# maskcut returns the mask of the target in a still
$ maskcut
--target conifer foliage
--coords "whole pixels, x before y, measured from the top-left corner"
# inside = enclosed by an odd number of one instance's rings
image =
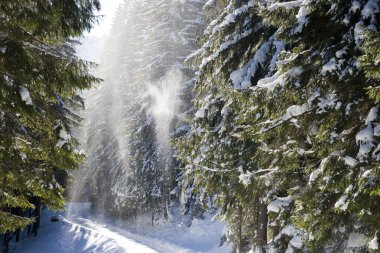
[[[31,1],[6,0],[0,2],[0,233],[14,231],[31,223],[33,219],[25,215],[26,209],[39,209],[41,203],[52,209],[62,209],[64,204],[64,171],[77,168],[83,156],[75,148],[77,140],[70,132],[70,127],[79,122],[79,118],[72,109],[81,107],[81,99],[76,95],[78,90],[89,88],[97,79],[88,73],[90,64],[78,59],[74,54],[72,37],[81,35],[85,30],[89,30],[97,19],[93,12],[101,7],[98,1],[62,1],[58,0],[48,1],[43,0]]]
[[[378,127],[379,75],[379,4],[378,0],[348,1],[309,0],[281,1],[231,1],[224,6],[216,1],[209,1],[207,7],[215,6],[220,16],[214,20],[206,30],[203,47],[193,56],[199,64],[197,80],[195,105],[197,109],[193,120],[191,133],[179,141],[188,179],[199,193],[214,196],[223,216],[229,223],[236,252],[244,252],[251,248],[255,252],[270,250],[276,252],[342,252],[346,250],[378,250],[378,212],[380,201],[378,193],[379,139]]]

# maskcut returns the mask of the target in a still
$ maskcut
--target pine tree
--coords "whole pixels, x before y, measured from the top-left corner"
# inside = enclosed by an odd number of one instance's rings
[[[378,164],[378,124],[376,90],[379,83],[370,70],[376,69],[376,54],[369,56],[369,51],[362,53],[361,48],[367,43],[369,50],[376,48],[376,33],[372,32],[365,37],[366,29],[378,30],[379,10],[378,1],[265,1],[261,2],[261,15],[265,21],[277,28],[276,36],[286,43],[286,51],[277,63],[278,71],[272,76],[259,80],[244,103],[244,108],[249,108],[239,119],[243,139],[257,139],[262,144],[253,158],[267,168],[276,168],[274,175],[276,183],[274,189],[282,197],[289,195],[294,199],[294,209],[280,220],[286,226],[279,236],[288,237],[289,246],[299,250],[306,249],[310,252],[342,252],[353,247],[366,250],[367,238],[377,237],[378,221],[377,213],[379,197],[375,190],[378,186],[376,179]],[[353,239],[362,239],[360,244],[353,244]],[[294,225],[303,230],[295,232]]]
[[[37,198],[39,202],[53,209],[62,209],[64,204],[64,189],[58,171],[76,169],[83,156],[76,151],[77,140],[70,133],[70,127],[76,119],[68,104],[75,101],[75,94],[80,89],[89,88],[97,79],[88,74],[89,64],[78,59],[74,54],[70,37],[81,35],[85,30],[89,30],[96,19],[92,11],[100,8],[99,1],[3,1],[0,5],[0,49],[0,120],[0,233],[14,231],[31,223],[33,218],[24,218],[20,212],[14,210],[22,210],[39,208],[33,199]]]
[[[186,181],[193,185],[195,191],[202,196],[208,196],[216,206],[220,206],[221,217],[229,222],[230,230],[230,238],[234,246],[234,252],[243,252],[251,248],[255,250],[262,251],[267,243],[267,197],[264,189],[268,189],[270,178],[262,168],[252,157],[257,151],[257,145],[255,139],[243,139],[239,137],[237,116],[248,108],[242,107],[241,100],[239,93],[255,84],[258,80],[273,73],[276,69],[275,63],[284,45],[274,37],[275,30],[264,24],[258,14],[257,5],[252,1],[230,1],[227,6],[214,1],[216,8],[214,12],[218,13],[217,18],[211,22],[206,30],[203,47],[192,55],[194,61],[200,64],[197,78],[195,103],[197,110],[191,125],[193,130],[179,142],[182,157],[186,165]],[[212,8],[210,3],[205,8]]]

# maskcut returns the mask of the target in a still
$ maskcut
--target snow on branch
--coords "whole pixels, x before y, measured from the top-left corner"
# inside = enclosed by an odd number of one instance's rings
[[[288,10],[296,8],[301,6],[302,2],[301,0],[297,0],[293,1],[285,2],[274,3],[269,6],[268,9],[270,12],[278,10],[279,8],[283,8]]]
[[[256,52],[253,58],[241,69],[234,71],[230,74],[230,78],[233,84],[235,89],[244,89],[249,87],[252,86],[251,79],[255,74],[259,67],[262,67],[268,55],[274,38],[273,39],[273,35],[269,40],[262,45],[261,46]]]
[[[261,134],[266,132],[282,124],[287,121],[291,120],[292,118],[300,116],[312,110],[312,103],[316,98],[320,96],[320,92],[319,90],[315,90],[311,96],[309,98],[305,104],[301,105],[293,105],[287,108],[286,112],[284,115],[277,119],[265,122],[262,124],[270,125],[265,127],[261,128],[258,134]]]

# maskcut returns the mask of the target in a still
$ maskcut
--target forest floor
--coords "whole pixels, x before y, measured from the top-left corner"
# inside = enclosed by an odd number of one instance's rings
[[[37,237],[26,237],[25,232],[21,234],[21,240],[19,243],[11,242],[11,253],[126,253],[197,253],[201,252],[208,253],[226,253],[230,250],[226,244],[219,248],[221,235],[226,232],[224,225],[219,222],[211,222],[210,218],[200,219],[193,219],[191,228],[185,225],[182,226],[180,222],[168,222],[154,227],[142,224],[138,226],[127,229],[114,225],[118,223],[111,221],[105,221],[98,218],[91,217],[82,205],[74,205],[74,208],[68,207],[69,212],[59,213],[54,213],[47,210],[43,210],[42,214],[41,226]],[[60,220],[57,222],[51,222],[51,216],[59,216]]]

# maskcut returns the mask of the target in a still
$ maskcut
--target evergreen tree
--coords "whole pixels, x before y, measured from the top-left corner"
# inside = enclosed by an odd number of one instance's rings
[[[88,74],[89,64],[78,59],[74,54],[70,37],[79,36],[86,30],[90,29],[96,18],[92,12],[100,8],[99,1],[2,1],[0,7],[0,115],[0,233],[14,231],[31,223],[34,218],[22,217],[22,212],[13,210],[39,209],[40,202],[50,208],[55,209],[62,209],[64,204],[64,192],[63,183],[59,175],[61,170],[69,170],[77,168],[82,157],[75,149],[77,142],[76,138],[70,134],[70,127],[77,119],[68,104],[75,103],[75,94],[80,89],[89,88],[97,79]]]
[[[192,131],[178,143],[181,150],[181,155],[186,165],[186,181],[193,185],[195,191],[201,196],[207,196],[212,199],[214,204],[220,207],[221,217],[229,222],[230,230],[230,238],[234,246],[234,252],[242,252],[251,249],[262,251],[267,242],[267,197],[264,189],[270,189],[268,183],[270,179],[264,169],[252,158],[256,152],[257,146],[255,139],[241,139],[237,130],[239,114],[248,108],[242,107],[241,99],[236,97],[241,91],[250,87],[258,80],[274,73],[276,69],[275,63],[284,45],[274,37],[275,30],[264,24],[258,13],[257,5],[252,1],[229,1],[228,6],[214,1],[213,6],[210,2],[204,7],[212,10],[214,4],[214,12],[219,13],[207,28],[202,48],[192,55],[194,62],[200,64],[197,79],[195,104],[197,109],[192,125]]]
[[[379,83],[375,73],[377,52],[370,56],[369,51],[379,47],[376,44],[376,32],[365,32],[366,29],[378,30],[379,10],[378,1],[264,1],[260,2],[261,14],[265,21],[277,28],[276,36],[285,42],[287,49],[277,63],[278,71],[272,76],[259,80],[244,103],[244,108],[250,108],[240,115],[239,123],[243,139],[257,139],[260,143],[260,151],[255,154],[254,159],[267,168],[275,168],[274,177],[276,182],[274,190],[283,196],[292,195],[295,207],[290,214],[281,217],[282,226],[287,225],[280,234],[281,237],[291,236],[287,240],[291,248],[313,252],[342,252],[353,248],[364,250],[372,245],[366,245],[369,237],[377,241],[379,197],[376,191],[378,184],[376,179],[378,164],[378,124],[376,90]],[[293,225],[297,225],[302,231],[296,232]],[[368,48],[362,52],[363,45]]]
[[[378,34],[379,10],[378,1],[249,1],[245,3],[231,1],[219,18],[213,21],[206,31],[206,42],[196,54],[200,67],[197,83],[196,116],[192,124],[192,132],[179,143],[182,157],[187,165],[186,178],[203,195],[215,195],[222,212],[229,222],[233,233],[237,236],[235,251],[242,251],[242,237],[245,233],[242,224],[258,224],[257,219],[244,213],[245,207],[251,215],[260,207],[260,203],[267,204],[273,240],[270,246],[280,252],[288,250],[320,252],[324,251],[335,252],[353,248],[365,249],[369,238],[375,238],[367,246],[372,250],[377,243],[376,214],[378,201],[376,177],[378,162],[377,118],[378,78]],[[263,245],[252,240],[251,244],[261,253]],[[260,234],[257,230],[250,236],[254,238]],[[352,243],[358,238],[362,241],[360,245]],[[210,1],[206,6],[211,6],[216,1]],[[246,207],[250,203],[253,211]],[[224,207],[231,207],[231,213]],[[243,181],[248,186],[242,187]]]

